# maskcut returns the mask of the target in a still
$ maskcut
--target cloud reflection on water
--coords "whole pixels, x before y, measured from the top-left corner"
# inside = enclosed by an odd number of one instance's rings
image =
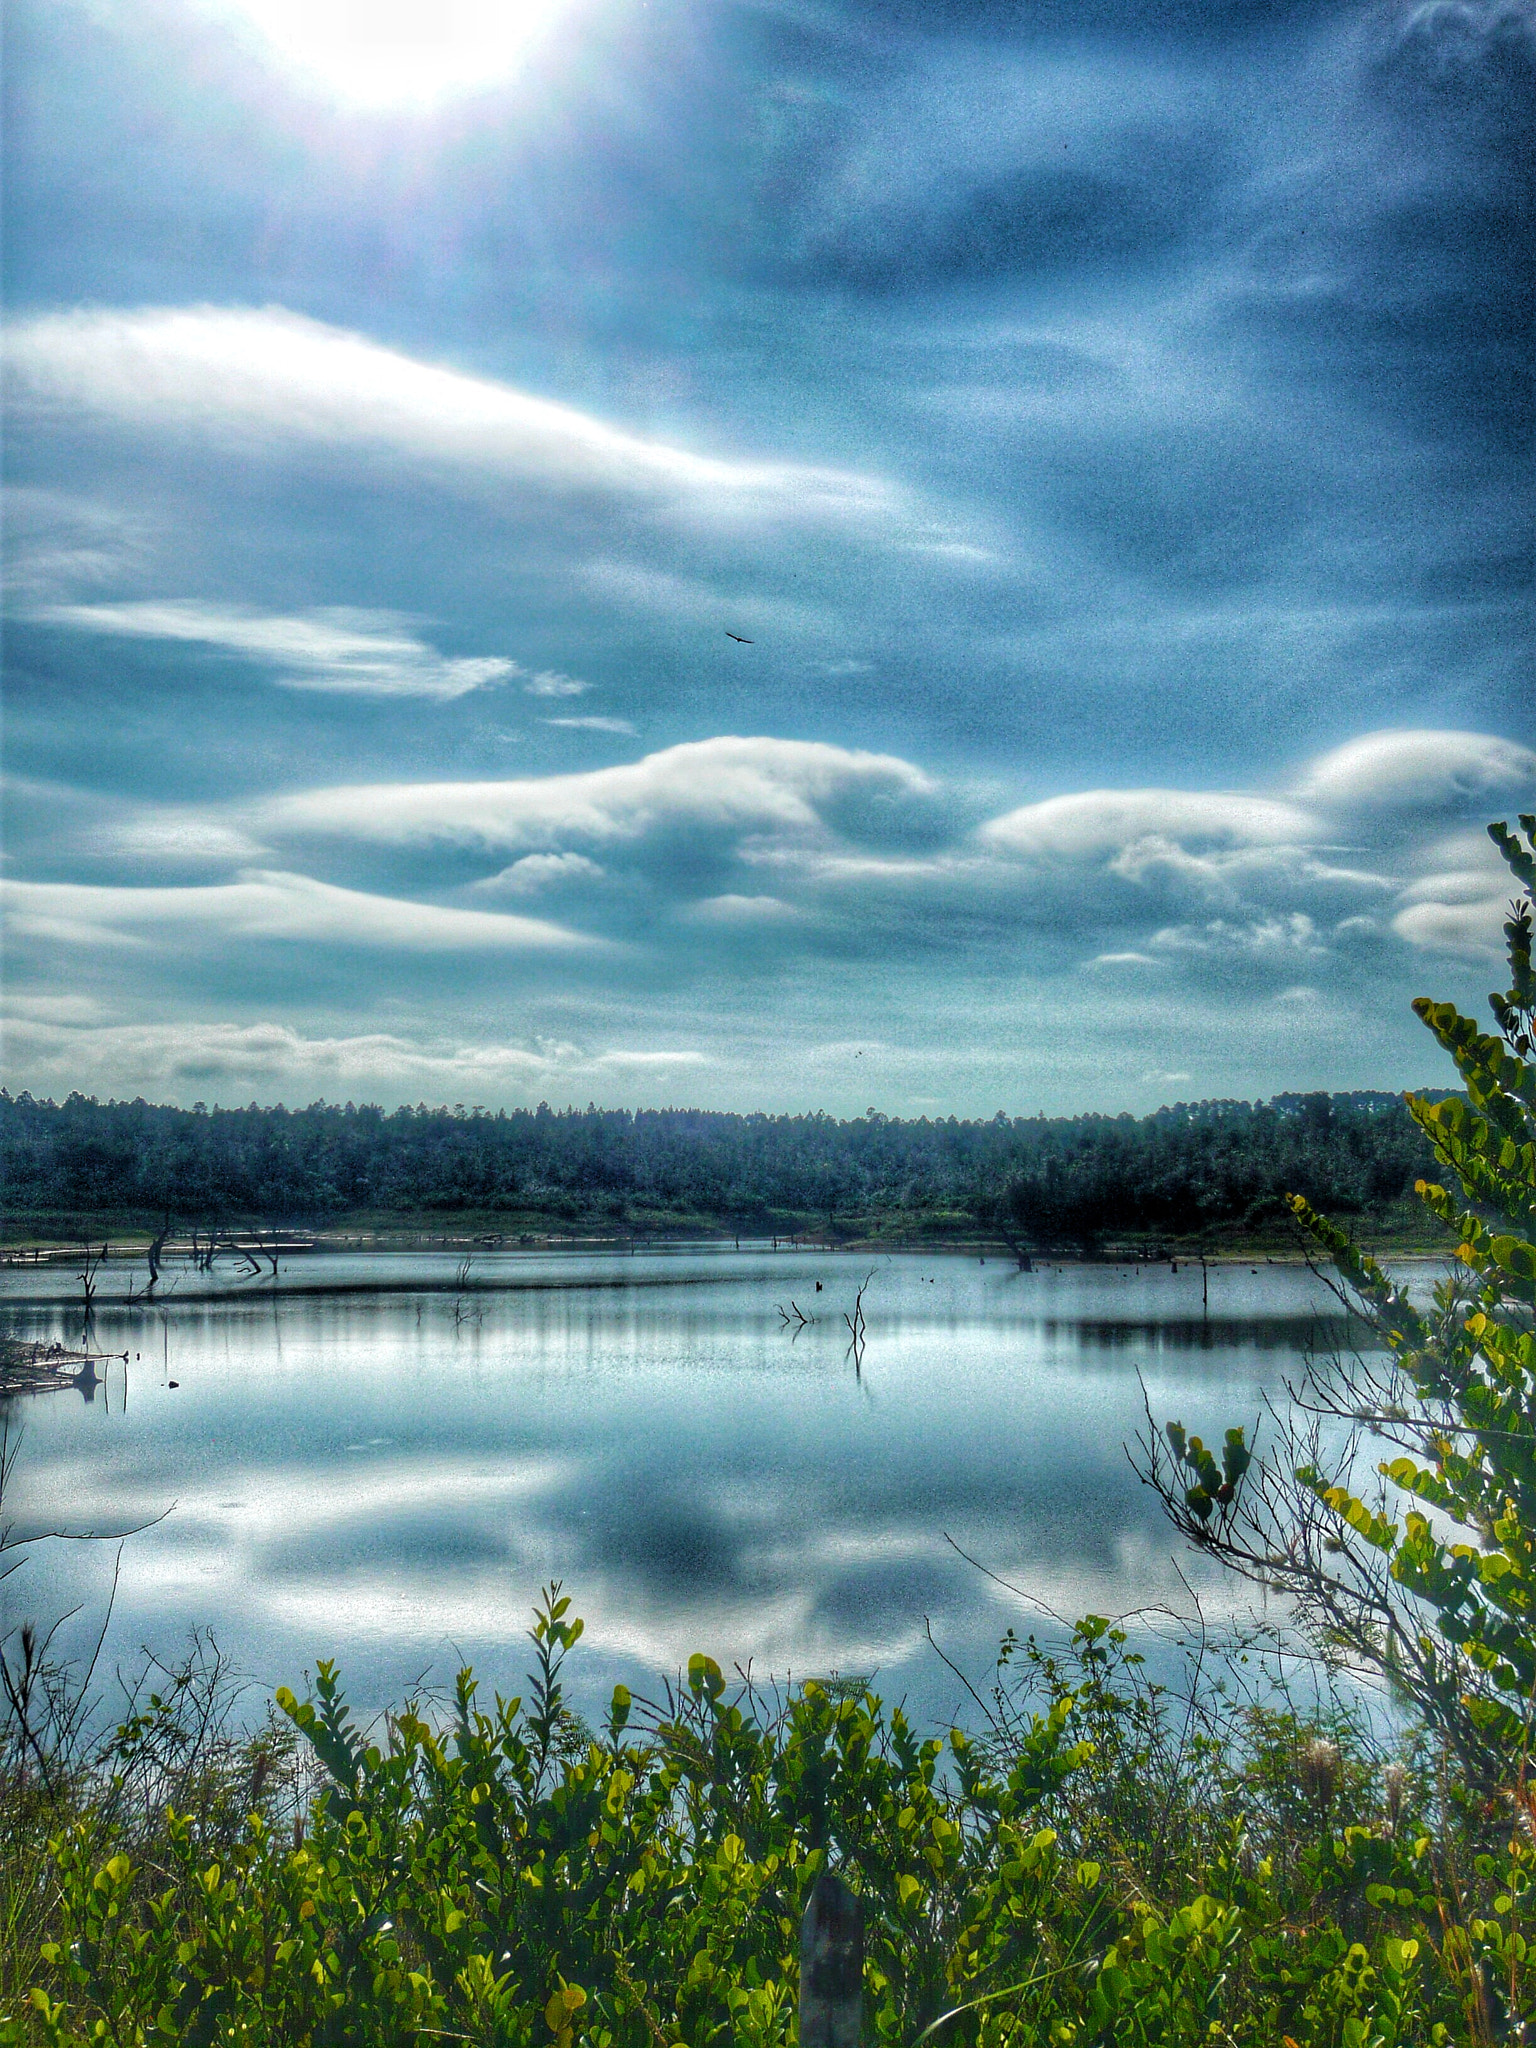
[[[17,1519],[117,1527],[175,1509],[125,1546],[111,1641],[121,1657],[143,1642],[166,1651],[203,1623],[265,1684],[292,1680],[318,1656],[336,1656],[359,1702],[378,1705],[430,1667],[441,1677],[464,1655],[503,1689],[521,1684],[529,1607],[541,1581],[561,1575],[589,1623],[575,1681],[589,1707],[617,1677],[650,1685],[700,1647],[763,1672],[869,1671],[934,1717],[951,1712],[956,1683],[925,1644],[925,1616],[958,1663],[984,1681],[1003,1629],[1031,1623],[1026,1606],[962,1561],[948,1537],[1058,1613],[1117,1612],[1178,1594],[1167,1535],[1122,1451],[1141,1419],[1140,1372],[1155,1410],[1213,1429],[1254,1416],[1260,1384],[1276,1387],[1320,1330],[1324,1299],[1303,1271],[1214,1271],[1210,1319],[1199,1317],[1200,1275],[1104,1268],[1017,1276],[1003,1265],[906,1257],[882,1264],[868,1297],[871,1333],[862,1381],[846,1362],[835,1316],[867,1265],[831,1257],[697,1256],[676,1260],[564,1260],[557,1290],[482,1294],[480,1323],[459,1328],[440,1292],[331,1293],[319,1261],[300,1269],[317,1291],[165,1305],[163,1356],[158,1317],[111,1307],[100,1340],[144,1353],[129,1369],[126,1411],[113,1382],[89,1409],[68,1397],[30,1406]],[[13,1617],[90,1593],[108,1560],[62,1545],[4,1593]],[[772,1302],[822,1276],[827,1317],[790,1344]]]

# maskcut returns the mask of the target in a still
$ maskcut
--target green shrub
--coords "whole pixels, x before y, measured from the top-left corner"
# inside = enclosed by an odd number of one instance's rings
[[[797,1926],[811,1880],[829,1858],[861,1894],[866,1926],[866,2040],[913,2045],[924,2037],[990,2048],[1243,2044],[1243,2048],[1387,2048],[1463,2039],[1470,1972],[1497,1967],[1518,1983],[1527,1856],[1520,1850],[1473,1875],[1484,1910],[1448,1921],[1436,1856],[1382,1810],[1365,1767],[1339,1771],[1330,1810],[1280,1815],[1255,1764],[1324,1738],[1272,1712],[1187,1768],[1176,1732],[1185,1708],[1145,1680],[1118,1632],[1090,1620],[1066,1659],[1028,1655],[1028,1687],[985,1737],[919,1741],[899,1710],[813,1682],[784,1697],[729,1687],[708,1657],[692,1658],[685,1683],[649,1709],[618,1688],[603,1732],[584,1731],[563,1704],[560,1664],[582,1628],[555,1587],[535,1619],[536,1664],[527,1699],[482,1703],[467,1671],[441,1718],[407,1705],[370,1736],[353,1723],[332,1668],[321,1665],[311,1699],[278,1698],[320,1770],[317,1795],[289,1821],[268,1801],[231,1834],[219,1801],[140,1834],[136,1856],[113,1846],[84,1807],[50,1841],[49,1925],[36,1981],[5,2023],[4,2039],[53,2043],[407,2043],[439,2038],[536,2048],[655,2048],[795,2041]],[[1183,1800],[1176,1854],[1156,1854],[1157,1803]],[[1116,1805],[1128,1768],[1141,1770],[1150,1805]]]

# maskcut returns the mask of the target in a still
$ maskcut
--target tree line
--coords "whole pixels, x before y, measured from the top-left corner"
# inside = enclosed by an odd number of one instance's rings
[[[671,1216],[747,1228],[795,1219],[833,1230],[875,1217],[963,1218],[1039,1249],[1089,1248],[1108,1235],[1261,1228],[1283,1214],[1284,1196],[1296,1193],[1332,1213],[1383,1222],[1408,1202],[1430,1156],[1400,1097],[1379,1091],[1275,1095],[1271,1100],[1182,1102],[1146,1115],[897,1119],[871,1109],[861,1118],[665,1109],[403,1107],[392,1111],[365,1104],[192,1109],[71,1094],[63,1103],[0,1091],[0,1196],[12,1227],[91,1216],[150,1223],[254,1219],[309,1227],[361,1214],[404,1217],[450,1212],[618,1223]]]

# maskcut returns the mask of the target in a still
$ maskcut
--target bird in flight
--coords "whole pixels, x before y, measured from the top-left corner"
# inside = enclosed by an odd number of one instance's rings
[[[726,632],[726,636],[739,644],[755,645],[755,642],[742,636],[736,634],[725,628]]]

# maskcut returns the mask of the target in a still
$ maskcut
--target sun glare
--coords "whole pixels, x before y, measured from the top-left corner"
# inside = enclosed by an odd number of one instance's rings
[[[533,41],[567,4],[567,0],[235,0],[238,6],[288,62],[320,81],[339,99],[357,106],[423,105],[495,82],[514,70]]]

